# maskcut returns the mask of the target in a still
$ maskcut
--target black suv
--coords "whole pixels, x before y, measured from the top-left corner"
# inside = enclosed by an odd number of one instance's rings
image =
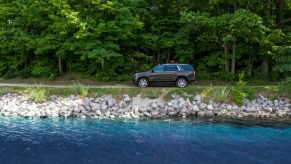
[[[146,87],[153,83],[171,83],[176,84],[177,87],[186,87],[189,83],[193,83],[195,80],[195,71],[192,66],[193,65],[185,64],[161,64],[163,65],[158,65],[149,71],[145,72],[142,72],[134,74],[133,79],[134,84],[140,87]]]

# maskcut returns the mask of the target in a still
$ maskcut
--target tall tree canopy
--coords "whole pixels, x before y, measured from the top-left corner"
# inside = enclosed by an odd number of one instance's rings
[[[25,0],[0,0],[0,76],[7,78],[19,76],[24,78],[31,77],[44,77],[52,79],[65,73],[77,73],[87,77],[94,77],[98,80],[126,80],[133,71],[145,70],[158,63],[181,62],[193,64],[196,68],[198,73],[198,78],[217,78],[228,80],[236,74],[242,71],[248,72],[249,77],[260,78],[278,78],[291,75],[284,72],[290,72],[291,0],[257,0],[253,1],[247,0],[205,0],[201,1],[179,0],[72,0],[49,0],[45,1]]]

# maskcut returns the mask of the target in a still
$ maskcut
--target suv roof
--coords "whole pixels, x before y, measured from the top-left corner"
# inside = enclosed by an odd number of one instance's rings
[[[168,63],[166,64],[160,64],[163,65],[191,65],[189,64],[185,64],[173,63],[169,63],[171,64]]]

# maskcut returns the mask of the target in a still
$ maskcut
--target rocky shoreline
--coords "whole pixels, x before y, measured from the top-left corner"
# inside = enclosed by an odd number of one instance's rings
[[[194,116],[205,117],[223,117],[242,118],[246,117],[261,118],[291,118],[291,107],[290,100],[286,98],[279,98],[275,100],[271,100],[259,94],[255,100],[244,100],[244,103],[241,107],[235,104],[217,103],[210,100],[208,103],[204,103],[202,95],[185,95],[182,97],[175,94],[171,95],[171,101],[167,102],[158,99],[150,101],[149,103],[135,103],[135,101],[146,102],[144,99],[137,97],[132,98],[127,95],[123,95],[122,100],[118,101],[109,95],[96,98],[89,98],[87,97],[82,99],[76,96],[72,95],[68,97],[53,96],[49,97],[47,101],[42,103],[37,103],[22,96],[16,93],[9,93],[0,97],[0,116],[11,117],[17,117],[32,118],[36,117],[43,118],[67,118],[71,117],[86,118],[156,118],[182,117],[185,118]]]

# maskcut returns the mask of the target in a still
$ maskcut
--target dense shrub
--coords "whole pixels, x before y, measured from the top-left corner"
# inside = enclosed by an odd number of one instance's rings
[[[11,70],[7,71],[4,75],[3,78],[8,79],[10,79],[16,77],[16,73],[15,70]]]
[[[31,71],[31,69],[28,68],[18,71],[17,75],[20,77],[26,79],[24,78],[28,78],[32,76]]]
[[[211,74],[210,75],[211,78],[213,79],[217,79],[225,81],[232,81],[234,77],[234,74],[233,74],[229,72],[221,71],[223,72],[215,72]]]
[[[239,73],[239,80],[240,81],[236,82],[236,86],[231,88],[230,91],[230,100],[238,104],[238,105],[242,105],[243,103],[243,99],[246,98],[253,98],[255,97],[254,92],[252,88],[246,88],[246,86],[247,82],[243,81],[243,80],[245,76],[243,71],[240,75]]]
[[[279,83],[278,87],[278,91],[282,93],[291,93],[291,77],[289,77],[283,81],[280,83]]]

